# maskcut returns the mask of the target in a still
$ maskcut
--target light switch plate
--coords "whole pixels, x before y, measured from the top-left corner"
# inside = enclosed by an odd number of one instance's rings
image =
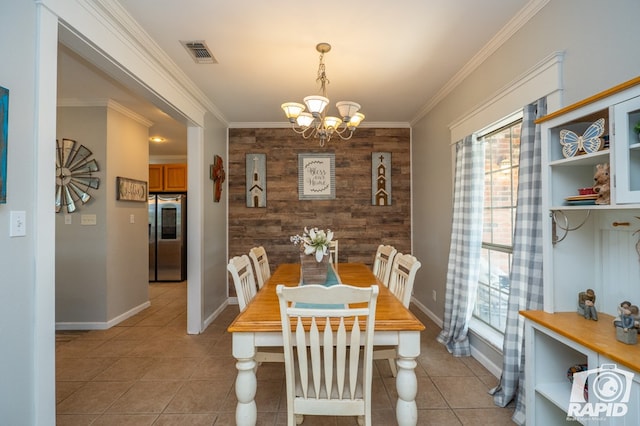
[[[26,211],[10,211],[10,237],[19,237],[26,236]]]

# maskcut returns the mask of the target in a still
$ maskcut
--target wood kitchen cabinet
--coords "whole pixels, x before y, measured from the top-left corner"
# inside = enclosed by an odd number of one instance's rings
[[[187,164],[149,164],[149,192],[187,192]]]

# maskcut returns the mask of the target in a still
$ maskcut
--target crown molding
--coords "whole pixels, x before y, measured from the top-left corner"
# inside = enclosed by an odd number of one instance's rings
[[[504,114],[510,114],[518,108],[522,108],[525,102],[531,102],[542,97],[555,95],[554,99],[547,103],[555,105],[557,96],[562,93],[562,69],[564,57],[564,51],[556,51],[541,60],[535,65],[499,90],[486,100],[469,111],[448,125],[452,135],[452,140],[456,141],[468,134],[476,132],[483,127],[490,121],[495,121],[497,117],[504,117]]]
[[[414,125],[426,115],[440,102],[445,98],[495,52],[542,9],[551,0],[531,0],[477,53],[453,76],[419,112],[411,121],[411,125]]]
[[[164,77],[164,83],[189,95],[202,111],[206,110],[213,114],[217,119],[226,125],[228,121],[224,115],[217,107],[173,61],[121,5],[117,0],[91,0],[77,3],[84,7],[89,12],[105,23],[118,39],[128,44],[130,48],[144,58],[148,66]]]
[[[87,99],[69,98],[57,99],[57,107],[104,107],[112,109],[147,127],[153,126],[154,122],[133,111],[117,102],[111,99],[103,98]]]
[[[287,129],[291,128],[291,124],[284,122],[230,122],[227,128],[287,128]],[[359,128],[410,128],[411,126],[409,122],[366,122],[360,124]]]

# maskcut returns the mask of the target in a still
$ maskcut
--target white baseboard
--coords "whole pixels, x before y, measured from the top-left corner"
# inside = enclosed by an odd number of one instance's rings
[[[502,375],[502,365],[497,365],[483,352],[471,344],[471,353],[472,357],[485,367],[491,374],[498,378]],[[441,329],[443,328],[443,320],[441,319],[431,311],[423,304],[414,298],[410,301],[422,312],[426,315]],[[474,333],[475,338],[483,339],[481,337]],[[490,343],[485,341],[488,346],[492,346]],[[496,349],[496,353],[501,352]]]
[[[215,310],[210,316],[205,319],[203,326],[203,330],[207,328],[221,313],[230,303],[229,299],[226,301]],[[237,297],[236,299],[236,304],[237,302]]]
[[[430,318],[438,327],[442,329],[443,327],[443,320],[441,319],[431,311],[423,304],[416,299],[412,297],[412,298],[411,302],[422,312]]]
[[[475,359],[482,365],[494,376],[499,379],[502,373],[502,365],[498,366],[493,362],[481,351],[472,345],[471,346],[471,356]]]
[[[55,329],[58,330],[106,330],[118,324],[140,312],[149,307],[151,303],[147,301],[116,317],[106,322],[56,322]]]

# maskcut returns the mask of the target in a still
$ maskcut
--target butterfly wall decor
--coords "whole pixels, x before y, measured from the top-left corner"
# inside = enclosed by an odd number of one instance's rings
[[[605,121],[603,117],[590,125],[585,131],[582,136],[579,136],[574,132],[570,130],[564,129],[560,131],[560,143],[562,146],[562,152],[564,157],[567,158],[575,156],[580,151],[587,154],[599,151],[603,142],[601,138],[604,132],[605,126]]]

